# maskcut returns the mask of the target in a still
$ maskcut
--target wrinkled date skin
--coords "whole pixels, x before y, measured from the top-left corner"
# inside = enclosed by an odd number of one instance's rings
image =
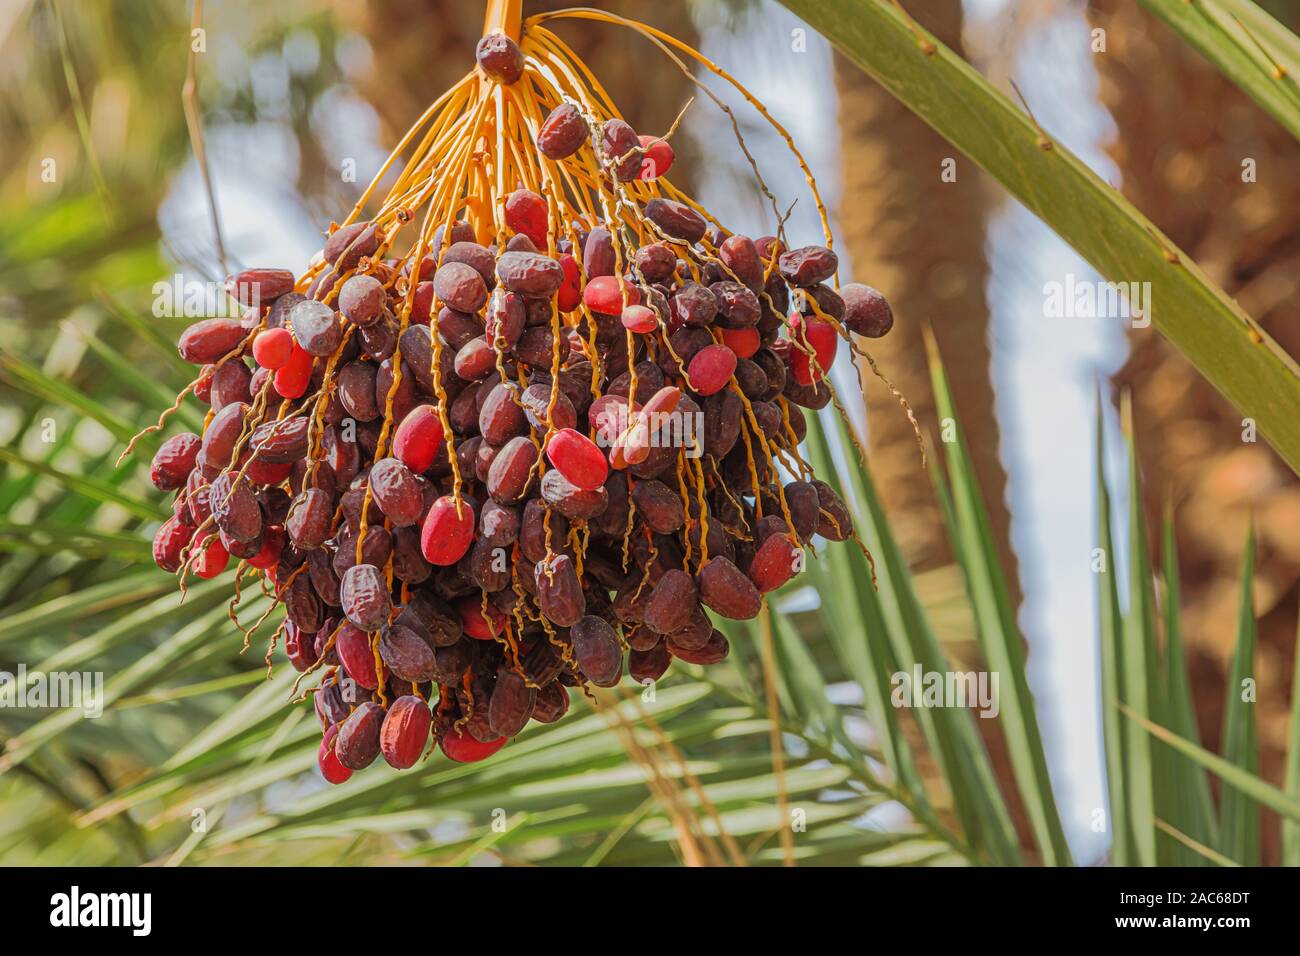
[[[548,297],[557,291],[564,280],[564,274],[559,262],[541,254],[515,251],[503,253],[497,261],[496,271],[502,285],[508,290],[525,296]]]
[[[334,750],[340,763],[351,771],[361,770],[370,765],[380,753],[380,741],[382,726],[385,717],[383,709],[373,701],[367,701],[356,708],[341,726],[334,742]]]
[[[436,671],[433,648],[409,628],[394,624],[384,628],[380,635],[379,650],[383,663],[398,678],[413,683],[420,683],[432,679]]]
[[[580,110],[572,104],[564,103],[555,108],[548,116],[538,133],[538,147],[543,154],[553,160],[561,160],[576,153],[585,143],[589,135],[589,127]]]
[[[622,652],[616,633],[611,625],[600,617],[589,615],[580,619],[571,629],[575,657],[582,672],[592,683],[602,687],[611,687],[618,683],[623,663]]]
[[[374,464],[369,479],[371,491],[377,504],[394,526],[403,527],[415,524],[421,517],[423,510],[423,492],[413,473],[401,462],[393,458],[386,458]]]
[[[556,625],[566,627],[576,624],[585,614],[585,601],[573,562],[567,555],[561,554],[539,562],[535,569],[535,582],[537,599],[543,613]]]
[[[704,605],[724,617],[737,620],[745,620],[755,618],[761,608],[761,596],[756,587],[731,561],[724,557],[712,557],[697,575],[700,599]]]
[[[503,667],[498,673],[490,703],[488,716],[490,729],[497,736],[512,737],[519,733],[532,715],[538,691],[528,687],[522,675]]]
[[[334,497],[320,488],[311,488],[293,502],[287,518],[286,527],[291,541],[295,547],[303,551],[309,551],[320,547],[330,534],[330,524],[334,510]]]
[[[691,243],[696,243],[703,239],[708,226],[700,214],[686,205],[676,201],[656,198],[649,201],[645,208],[646,216],[668,236]]]
[[[645,608],[643,619],[646,626],[660,634],[669,634],[684,626],[698,606],[698,599],[695,582],[689,574],[679,569],[668,570],[654,587]]]
[[[365,631],[372,632],[377,630],[387,622],[392,609],[392,602],[388,586],[379,568],[369,564],[358,564],[348,569],[342,579],[340,595],[342,610],[352,624]]]

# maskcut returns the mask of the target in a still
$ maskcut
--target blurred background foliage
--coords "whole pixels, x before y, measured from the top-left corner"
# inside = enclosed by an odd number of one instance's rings
[[[245,655],[228,614],[230,576],[191,588],[183,604],[149,557],[149,539],[167,507],[146,480],[150,444],[118,468],[118,452],[188,378],[172,344],[185,320],[153,317],[154,283],[223,273],[179,97],[192,42],[188,5],[139,0],[124,17],[110,5],[33,0],[0,10],[0,136],[14,160],[0,170],[0,547],[0,670],[102,670],[109,699],[104,717],[0,708],[0,861],[7,863],[283,863],[594,864],[690,863],[913,864],[1117,862],[1300,863],[1295,821],[1300,792],[1294,682],[1300,534],[1300,484],[1266,444],[1242,444],[1238,414],[1162,338],[1133,332],[1117,382],[1133,392],[1129,445],[1133,479],[1112,479],[1122,544],[1098,594],[1099,634],[1064,636],[1097,642],[1105,701],[1093,738],[1105,742],[1105,823],[1065,811],[1061,735],[1040,734],[1035,697],[1071,690],[1027,680],[1019,605],[1034,583],[1015,544],[1010,418],[998,404],[990,242],[1005,194],[983,174],[934,188],[947,143],[839,54],[801,89],[831,107],[826,178],[839,180],[839,234],[855,275],[888,293],[901,321],[874,354],[911,402],[931,443],[931,474],[923,472],[909,425],[876,379],[863,381],[869,475],[830,418],[811,433],[810,455],[851,500],[881,579],[875,592],[864,556],[835,545],[778,596],[767,629],[734,627],[731,661],[710,669],[675,667],[649,702],[624,689],[546,729],[534,725],[492,762],[462,768],[435,756],[411,774],[377,768],[330,789],[314,771],[317,732],[308,706],[286,704],[294,675],[280,654],[270,681],[257,644]],[[198,91],[229,263],[303,262],[326,224],[346,212],[391,143],[430,100],[465,70],[482,23],[479,5],[428,0],[206,4]],[[907,0],[909,13],[1003,88],[1026,38],[1067,16],[1106,28],[1111,54],[1094,58],[1124,192],[1295,355],[1299,188],[1297,142],[1160,21],[1126,2]],[[561,27],[638,130],[665,130],[692,91],[686,77],[604,26]],[[889,675],[919,663],[932,670],[996,667],[1004,673],[1002,717],[890,707]],[[771,2],[618,2],[601,7],[646,20],[692,43],[791,22]],[[674,178],[688,186],[715,173],[731,142],[718,120],[687,125]],[[776,715],[768,713],[760,661],[768,636],[781,675]],[[1242,154],[1271,171],[1256,192],[1238,189]],[[1245,674],[1259,682],[1258,704],[1242,709],[1231,687]],[[1185,750],[1150,735],[1147,718],[1206,750]],[[960,445],[939,442],[941,421],[961,415]],[[739,202],[754,188],[735,169],[726,183]],[[784,767],[773,771],[772,717],[781,733]],[[174,424],[195,429],[202,415],[191,401]],[[246,624],[266,607],[256,595],[239,609]]]

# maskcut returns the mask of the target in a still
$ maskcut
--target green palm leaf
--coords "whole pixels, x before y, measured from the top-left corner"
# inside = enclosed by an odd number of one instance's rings
[[[954,423],[955,440],[945,442],[944,449],[952,491],[952,512],[956,522],[949,528],[967,577],[971,603],[975,613],[980,644],[990,669],[1000,675],[1000,710],[1018,788],[1044,861],[1050,865],[1068,865],[1071,857],[1053,795],[1032,695],[1026,678],[1024,651],[1004,578],[997,559],[994,540],[934,338],[927,334],[927,346],[938,417]]]
[[[1300,89],[1295,79],[1300,69],[1300,40],[1252,0],[1198,0],[1194,4],[1183,0],[1142,0],[1144,6],[1167,24],[1211,62],[1233,83],[1249,95],[1295,137],[1300,138]]]
[[[1224,757],[1246,773],[1256,774],[1258,765],[1258,750],[1255,711],[1255,692],[1254,661],[1257,633],[1253,607],[1254,534],[1253,528],[1248,532],[1242,578],[1237,643],[1226,686],[1222,746]],[[1220,820],[1220,846],[1225,855],[1245,865],[1258,865],[1260,852],[1260,829],[1259,808],[1256,802],[1240,790],[1230,788],[1223,793]]]

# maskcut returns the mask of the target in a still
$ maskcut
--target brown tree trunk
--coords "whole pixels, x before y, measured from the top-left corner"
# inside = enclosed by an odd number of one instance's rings
[[[922,337],[926,324],[934,329],[945,364],[1015,603],[1019,603],[1016,560],[1010,545],[1010,516],[1005,502],[1006,474],[999,456],[1000,431],[994,412],[990,372],[989,311],[986,296],[988,265],[984,254],[987,196],[976,167],[853,64],[837,55],[835,73],[840,100],[843,186],[841,232],[855,278],[877,287],[890,299],[896,318],[894,329],[880,341],[859,340],[910,403],[935,448],[942,448]],[[913,569],[924,570],[950,563],[953,557],[928,475],[922,469],[912,427],[887,388],[868,371],[864,374],[871,467],[893,527]],[[959,0],[922,0],[907,3],[909,13],[947,45],[961,54],[962,11]],[[956,171],[954,183],[941,179],[945,167]]]
[[[1106,29],[1106,50],[1094,57],[1101,79],[1101,96],[1119,128],[1110,152],[1122,170],[1122,192],[1185,250],[1292,354],[1300,353],[1300,144],[1166,26],[1127,0],[1092,0],[1088,14],[1094,26]],[[1130,333],[1131,354],[1115,382],[1132,390],[1136,432],[1149,521],[1154,528],[1166,500],[1172,500],[1179,541],[1184,626],[1202,738],[1211,749],[1218,746],[1227,665],[1235,638],[1243,549],[1249,522],[1253,519],[1258,539],[1255,608],[1260,621],[1260,649],[1256,661],[1262,773],[1276,781],[1281,772],[1296,629],[1297,582],[1300,578],[1300,482],[1263,441],[1243,441],[1250,425],[1153,329]],[[1265,834],[1266,862],[1277,862],[1276,821],[1268,814]],[[1256,181],[1242,181],[1252,162]]]
[[[941,449],[943,423],[937,418],[921,330],[932,327],[941,351],[1014,603],[1020,600],[1016,558],[1010,544],[1010,514],[1005,502],[1006,474],[998,453],[1000,437],[990,378],[989,310],[986,298],[988,268],[985,253],[988,192],[975,166],[857,67],[837,54],[835,64],[842,157],[841,237],[854,278],[877,287],[890,299],[895,315],[894,329],[881,340],[858,340],[911,405],[934,450]],[[912,426],[884,383],[864,368],[870,466],[890,522],[913,570],[929,570],[955,560],[929,475],[923,469]],[[962,53],[961,0],[908,0],[907,11],[948,46]],[[1020,803],[1005,744],[993,721],[978,721],[1024,845],[1032,844],[1027,818]],[[951,159],[957,180],[945,182],[941,175]]]

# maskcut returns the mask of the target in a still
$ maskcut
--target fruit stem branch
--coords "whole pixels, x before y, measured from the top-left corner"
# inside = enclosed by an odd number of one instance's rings
[[[483,34],[487,36],[495,32],[503,33],[517,43],[521,37],[522,15],[522,0],[488,0],[486,9]]]

